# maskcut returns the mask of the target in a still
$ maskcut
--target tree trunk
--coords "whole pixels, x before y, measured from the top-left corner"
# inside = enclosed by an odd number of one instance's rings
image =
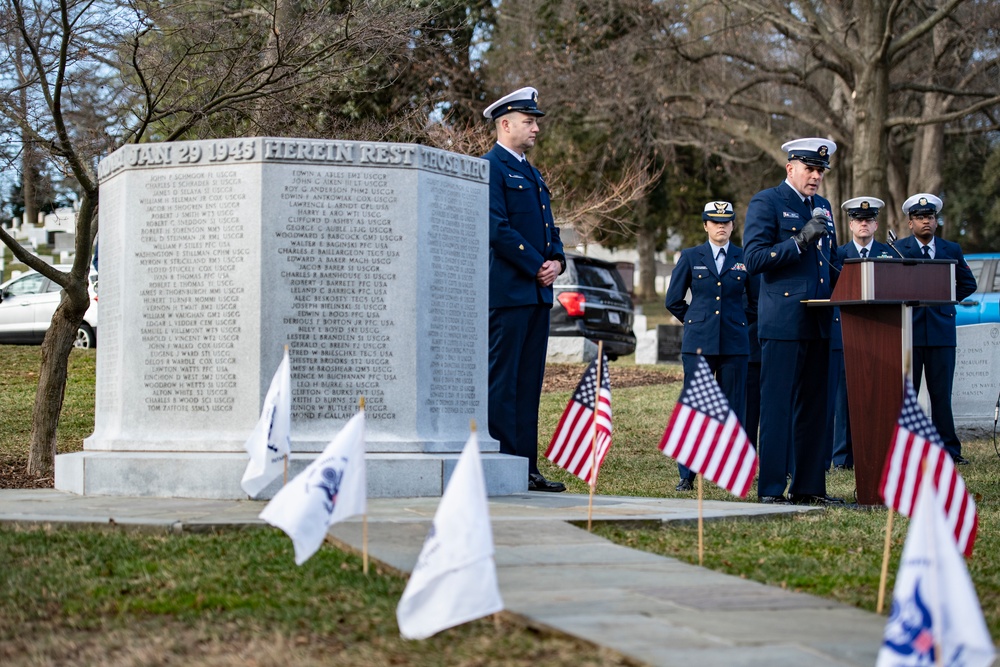
[[[22,176],[21,181],[21,193],[23,200],[22,229],[28,230],[23,226],[29,223],[33,225],[37,223],[37,211],[35,203],[35,165],[32,139],[27,131],[22,130],[21,135],[22,146],[21,163]],[[22,86],[20,92],[20,101],[21,109],[24,118],[28,118],[27,86],[21,80]],[[23,51],[18,51],[19,58],[23,58]]]
[[[56,311],[41,347],[42,359],[32,418],[32,426],[27,474],[42,478],[52,477],[54,469],[54,460],[57,450],[57,430],[64,397],[68,368],[68,358],[74,343],[78,327],[87,308],[87,296],[85,292],[82,310],[72,305],[74,300],[68,297],[68,291]],[[73,315],[77,309],[79,314]]]
[[[68,372],[68,362],[79,326],[89,306],[90,297],[88,291],[90,261],[89,242],[82,249],[79,238],[77,244],[77,253],[69,279],[62,292],[62,299],[55,312],[41,347],[42,358],[33,411],[27,474],[42,478],[52,477],[54,472],[54,461],[57,451],[57,432],[64,396]],[[96,192],[94,198],[84,196],[78,216],[77,229],[89,231],[96,208]]]
[[[853,137],[853,171],[852,196],[874,196],[884,200],[888,195],[888,176],[886,166],[888,159],[888,137],[885,128],[889,113],[889,80],[890,66],[887,53],[879,51],[887,15],[887,2],[872,2],[868,12],[868,20],[860,25],[864,64],[857,72],[856,84],[853,93],[855,108],[855,123]]]
[[[908,195],[924,192],[939,194],[943,183],[941,168],[944,145],[944,125],[939,123],[918,126],[916,133],[918,138],[915,142],[910,173],[911,177],[908,190]],[[939,94],[930,92],[924,94],[922,117],[932,117],[947,111]]]
[[[636,240],[636,246],[638,257],[639,283],[637,289],[637,297],[641,300],[650,300],[657,297],[656,286],[655,233],[640,225],[637,231]]]

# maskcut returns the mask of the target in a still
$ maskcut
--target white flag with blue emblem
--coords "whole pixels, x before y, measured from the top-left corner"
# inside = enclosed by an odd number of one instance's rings
[[[300,566],[319,549],[330,525],[366,512],[365,419],[362,409],[345,426],[327,446],[319,457],[279,491],[258,516],[262,519],[285,532],[292,540],[295,553],[295,563]]]
[[[963,558],[954,540],[954,532],[946,522],[942,496],[926,478],[920,488],[910,524],[894,588],[890,617],[885,627],[883,643],[878,655],[877,667],[912,667],[938,665],[958,667],[985,667],[992,664],[995,653],[993,643],[987,629],[978,599]]]
[[[291,403],[289,354],[286,348],[281,362],[274,376],[264,400],[260,418],[244,446],[250,457],[249,461],[241,482],[242,489],[251,497],[255,497],[274,480],[283,473],[285,457],[290,453]]]
[[[479,450],[477,434],[473,432],[465,446],[437,509],[431,528],[397,608],[397,619],[401,634],[406,639],[425,639],[445,629],[503,610],[503,605],[497,581],[492,530],[489,515],[486,487]]]

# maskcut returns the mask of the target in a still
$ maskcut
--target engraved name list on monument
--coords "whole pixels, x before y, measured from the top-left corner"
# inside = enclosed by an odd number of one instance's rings
[[[288,285],[289,302],[282,320],[288,341],[292,366],[293,419],[346,421],[356,413],[360,395],[365,397],[367,418],[376,421],[395,420],[396,414],[386,401],[397,380],[393,350],[404,335],[392,310],[390,292],[401,277],[399,266],[404,237],[393,223],[401,202],[388,170],[347,167],[314,167],[304,163],[290,170],[279,192],[284,221],[273,233],[282,283]]]
[[[455,277],[455,262],[474,263],[481,252],[474,244],[476,237],[477,207],[482,204],[476,186],[434,176],[427,187],[430,194],[428,236],[429,240],[431,292],[428,311],[430,316],[426,326],[429,343],[431,381],[424,404],[431,414],[471,414],[480,404],[475,386],[477,365],[475,350],[467,343],[478,334],[475,286]]]
[[[182,168],[143,173],[136,218],[141,221],[135,257],[144,277],[139,287],[140,318],[139,339],[144,350],[141,400],[148,413],[232,413],[237,393],[237,358],[246,332],[245,301],[252,257],[251,238],[241,219],[252,213],[240,168],[226,164],[229,160],[253,158],[253,143],[214,142],[205,147],[195,144],[177,146],[173,157],[183,163],[215,163],[215,169]]]

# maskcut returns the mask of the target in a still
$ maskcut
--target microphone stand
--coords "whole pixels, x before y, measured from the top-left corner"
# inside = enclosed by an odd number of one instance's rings
[[[897,238],[893,230],[890,227],[887,232],[887,244],[901,259],[905,259],[900,252],[896,247],[894,243]]]

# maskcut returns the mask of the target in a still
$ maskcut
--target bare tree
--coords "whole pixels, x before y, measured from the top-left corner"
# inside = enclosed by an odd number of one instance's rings
[[[941,139],[946,132],[980,132],[998,127],[995,116],[1000,97],[995,85],[999,52],[995,43],[996,3],[973,0],[941,0],[935,3],[892,0],[782,2],[778,0],[728,0],[687,5],[663,3],[663,25],[670,25],[673,52],[704,69],[697,86],[682,88],[673,94],[675,117],[696,128],[712,127],[784,162],[777,148],[788,137],[808,135],[830,137],[839,145],[836,176],[827,183],[836,201],[862,192],[887,199],[899,225],[898,203],[916,189],[936,191],[940,186]]]
[[[0,238],[19,260],[62,286],[63,296],[42,345],[42,360],[34,408],[28,471],[35,476],[51,476],[69,357],[76,331],[89,304],[87,279],[97,225],[100,188],[95,174],[97,158],[129,142],[174,140],[259,132],[282,134],[289,128],[300,129],[324,109],[312,105],[333,89],[359,94],[385,85],[382,69],[406,61],[414,45],[412,30],[428,14],[425,9],[388,0],[247,0],[225,4],[214,0],[182,0],[166,3],[148,0],[1,0],[0,31],[5,37],[0,55],[0,118],[36,146],[39,156],[76,180],[80,188],[74,265],[69,273],[59,272],[25,250],[0,228]],[[23,46],[27,65],[21,65],[14,45]]]

